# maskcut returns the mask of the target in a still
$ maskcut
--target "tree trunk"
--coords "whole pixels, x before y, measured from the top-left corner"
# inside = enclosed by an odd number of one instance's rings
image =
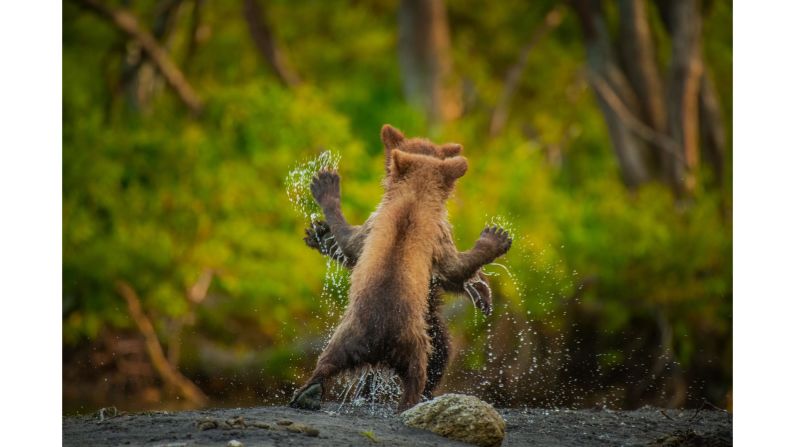
[[[293,87],[301,83],[299,76],[292,69],[283,55],[275,40],[274,36],[269,25],[266,21],[261,6],[257,0],[244,0],[244,6],[243,13],[253,40],[261,55],[271,68],[281,83],[288,87]]]
[[[118,29],[126,34],[137,42],[165,79],[168,84],[177,94],[182,101],[193,113],[197,114],[201,112],[203,106],[201,100],[181,71],[173,61],[168,53],[148,31],[140,26],[136,17],[128,11],[120,9],[112,9],[97,0],[75,0],[81,5],[89,9],[109,21]]]
[[[641,118],[649,124],[651,128],[658,132],[665,132],[667,124],[663,85],[656,59],[656,54],[646,11],[645,0],[623,0],[619,2],[620,25],[620,49],[622,53],[623,65],[626,69],[627,76],[639,99],[642,112]]]
[[[492,115],[490,127],[490,135],[494,136],[501,132],[508,120],[511,99],[512,99],[518,86],[522,74],[526,68],[531,50],[537,45],[540,40],[561,23],[562,19],[562,13],[559,6],[549,11],[546,15],[543,23],[535,29],[527,43],[521,50],[517,62],[511,67],[507,73],[499,102],[498,102]]]
[[[678,159],[671,159],[669,177],[679,195],[686,195],[692,193],[696,185],[696,172],[699,162],[699,93],[703,71],[703,63],[701,55],[701,26],[700,5],[698,0],[671,0],[667,6],[670,10],[672,53],[668,110],[669,114],[670,136],[681,145],[682,157]]]
[[[596,93],[598,103],[606,122],[625,184],[632,189],[650,180],[649,160],[651,156],[649,145],[636,135],[622,117],[621,113],[611,103],[611,99],[603,94],[607,91],[613,92],[618,99],[633,115],[638,116],[638,100],[629,82],[620,69],[616,61],[607,27],[602,14],[600,2],[585,0],[574,0],[573,5],[581,23],[584,32],[589,79]],[[593,83],[603,82],[607,88],[600,89]]]
[[[589,76],[607,124],[625,181],[630,188],[657,177],[665,180],[679,197],[686,197],[695,191],[700,157],[700,127],[704,128],[704,151],[720,178],[723,162],[724,132],[717,96],[708,79],[704,77],[704,63],[702,58],[700,0],[656,0],[657,8],[671,39],[671,61],[664,85],[659,67],[645,0],[619,0],[619,37],[615,42],[609,35],[599,0],[572,0],[572,6],[580,18],[585,40]],[[614,49],[620,54],[622,65],[617,63],[613,54]]]
[[[194,0],[191,15],[191,19],[189,28],[188,45],[183,65],[186,71],[190,71],[190,66],[196,53],[199,43],[200,43],[199,32],[202,20],[202,13],[204,6],[204,0]]]
[[[123,61],[125,73],[123,77],[124,85],[127,95],[128,103],[140,110],[147,110],[152,98],[162,87],[162,77],[153,63],[143,55],[139,44],[134,47],[130,46],[128,51],[135,51],[134,63],[127,62],[131,59],[129,54],[124,54]],[[167,50],[169,38],[173,31],[176,17],[183,0],[160,0],[155,7],[154,21],[152,22],[151,33],[155,40]]]
[[[166,384],[175,388],[180,394],[191,402],[202,407],[208,403],[208,398],[197,386],[178,371],[175,366],[169,362],[162,348],[153,325],[144,312],[137,294],[129,284],[120,280],[117,284],[117,291],[126,301],[131,318],[144,338],[147,353],[154,368]]]
[[[450,121],[460,116],[462,108],[460,85],[455,78],[453,71],[448,24],[443,0],[402,0],[398,13],[399,30],[398,53],[403,79],[404,91],[408,101],[422,108],[432,123]]]
[[[699,100],[699,114],[703,149],[702,153],[712,169],[716,181],[719,186],[723,184],[726,145],[726,129],[720,107],[720,101],[709,73],[706,69],[702,76]]]

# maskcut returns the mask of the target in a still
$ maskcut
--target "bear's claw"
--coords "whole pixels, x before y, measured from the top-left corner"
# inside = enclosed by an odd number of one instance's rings
[[[488,244],[488,245],[493,252],[496,258],[506,253],[510,249],[512,242],[509,232],[497,226],[491,226],[484,229],[481,234],[480,240]]]
[[[303,239],[306,245],[319,251],[323,254],[328,254],[328,245],[326,240],[330,233],[330,229],[327,223],[323,221],[315,221],[311,223],[310,228],[305,229],[306,237]]]

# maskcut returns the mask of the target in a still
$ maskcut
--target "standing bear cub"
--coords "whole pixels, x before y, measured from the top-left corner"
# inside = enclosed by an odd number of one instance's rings
[[[323,393],[329,388],[329,379],[339,373],[368,365],[392,368],[401,379],[403,386],[403,395],[398,407],[399,412],[419,403],[427,378],[426,368],[431,348],[426,319],[431,272],[437,270],[452,278],[471,278],[481,266],[490,262],[506,252],[511,242],[506,233],[495,229],[484,231],[472,250],[463,253],[442,249],[439,242],[445,239],[444,229],[438,224],[446,215],[445,203],[453,190],[454,184],[467,170],[466,158],[456,157],[440,160],[431,156],[410,154],[395,149],[391,154],[390,179],[381,203],[372,219],[372,224],[352,273],[348,307],[327,346],[320,356],[313,374],[304,386],[296,391],[290,406],[318,410]]]
[[[353,268],[359,259],[365,240],[373,225],[374,214],[361,225],[355,226],[349,224],[343,215],[340,204],[340,178],[335,172],[323,171],[312,181],[311,191],[326,216],[327,222],[314,222],[306,232],[305,242],[309,246],[339,262],[347,268]],[[492,307],[491,294],[487,277],[479,270],[474,276],[455,283],[434,270],[432,277],[428,299],[428,311],[426,318],[432,349],[428,360],[426,385],[423,393],[424,397],[431,398],[435,389],[440,383],[447,366],[451,349],[448,331],[441,311],[443,292],[466,293],[471,297],[473,304],[489,316]],[[386,124],[380,129],[385,154],[385,176],[382,183],[384,189],[388,189],[392,176],[390,176],[391,152],[396,149],[405,153],[427,155],[442,160],[460,155],[463,149],[460,144],[450,143],[438,145],[424,138],[407,138],[396,128]],[[437,252],[457,251],[452,235],[452,227],[446,218],[437,224],[443,228],[444,238],[438,242]]]
[[[312,222],[311,227],[305,230],[306,236],[304,240],[307,245],[336,260],[346,267],[351,268],[356,264],[366,238],[372,226],[372,217],[359,226],[350,225],[343,215],[340,204],[339,177],[336,173],[323,171],[312,182],[312,193],[323,210],[328,222],[318,221]],[[384,147],[386,174],[382,183],[385,189],[389,187],[391,155],[392,150],[399,150],[405,153],[427,155],[442,160],[460,155],[463,149],[461,145],[456,143],[448,143],[437,145],[423,138],[407,138],[397,129],[386,123],[381,130],[381,137]],[[441,291],[469,294],[476,306],[487,315],[491,314],[492,304],[488,278],[479,270],[473,277],[461,282],[453,282],[434,273],[435,282],[439,285],[434,296],[429,296],[429,300],[439,303]],[[439,223],[445,227],[445,239],[443,243],[447,250],[455,250],[451,227],[446,218]]]

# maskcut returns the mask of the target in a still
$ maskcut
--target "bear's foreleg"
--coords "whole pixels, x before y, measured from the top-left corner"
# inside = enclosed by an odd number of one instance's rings
[[[340,202],[340,178],[336,172],[328,170],[322,170],[313,178],[310,189],[314,198],[323,211],[327,222],[313,222],[312,227],[306,231],[307,236],[304,240],[311,247],[337,260],[347,267],[352,267],[356,262],[362,250],[368,229],[363,226],[353,226],[348,223],[342,212]]]
[[[507,252],[511,246],[512,240],[507,231],[495,226],[483,230],[480,237],[472,249],[465,252],[449,252],[443,254],[437,267],[440,275],[448,282],[455,283],[463,283],[474,277],[480,268],[490,263]]]

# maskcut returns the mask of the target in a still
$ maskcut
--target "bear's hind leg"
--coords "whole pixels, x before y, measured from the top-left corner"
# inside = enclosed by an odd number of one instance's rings
[[[312,375],[306,383],[294,393],[293,397],[289,404],[291,407],[315,410],[320,409],[321,399],[329,386],[328,381],[337,374],[343,371],[355,368],[361,364],[361,356],[356,347],[361,345],[354,339],[348,336],[339,336],[335,335],[332,340],[320,356],[316,367]],[[347,340],[342,343],[338,340]]]
[[[412,407],[420,402],[423,390],[426,384],[427,378],[428,344],[427,338],[424,338],[423,343],[419,343],[410,349],[404,352],[405,357],[398,361],[397,365],[393,365],[393,368],[402,381],[403,387],[403,394],[397,409],[400,412]]]
[[[341,370],[340,366],[329,363],[319,363],[308,381],[302,387],[295,391],[292,399],[288,405],[292,407],[313,410],[319,410],[321,405],[321,401],[327,387],[327,380],[333,376]]]
[[[438,312],[438,308],[435,307],[430,309],[426,320],[428,327],[428,335],[430,335],[432,351],[429,356],[427,367],[427,380],[422,395],[430,400],[433,396],[433,392],[440,383],[448,364],[450,345],[449,335],[445,324]]]

